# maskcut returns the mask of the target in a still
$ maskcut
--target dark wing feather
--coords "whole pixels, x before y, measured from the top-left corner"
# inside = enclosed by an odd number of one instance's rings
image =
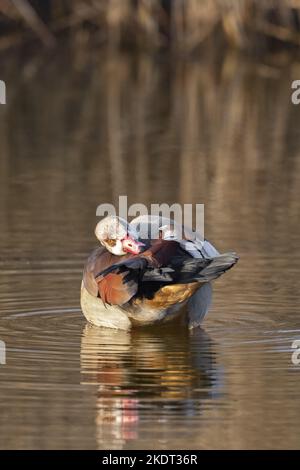
[[[147,250],[139,256],[134,256],[129,259],[122,259],[122,261],[111,265],[99,272],[95,277],[98,286],[109,274],[113,273],[120,276],[124,284],[130,284],[131,290],[134,291],[132,286],[135,284],[137,292],[139,284],[143,281],[170,282],[174,281],[171,275],[173,270],[168,264],[173,255],[184,253],[178,242],[170,241],[158,240]]]
[[[187,283],[196,281],[203,282],[208,282],[217,278],[232,267],[238,260],[238,256],[234,253],[224,253],[226,254],[219,255],[213,258],[189,258],[185,259],[181,257],[173,258],[170,263],[170,267],[174,270],[174,282],[179,283]]]
[[[238,261],[238,256],[234,253],[217,254],[216,256],[207,256],[209,252],[214,253],[212,246],[207,241],[205,246],[207,251],[204,258],[194,258],[181,246],[180,242],[168,240],[158,240],[148,251],[149,257],[152,261],[151,265],[145,270],[142,280],[145,282],[157,281],[165,283],[182,284],[196,282],[208,282],[218,277],[232,267]]]
[[[157,240],[149,249],[140,255],[112,264],[100,271],[95,277],[95,281],[98,287],[99,293],[104,303],[115,305],[122,305],[130,300],[140,289],[142,283],[157,283],[158,287],[162,284],[186,284],[196,282],[208,282],[218,277],[233,266],[237,262],[238,258],[235,253],[228,253],[211,258],[193,258],[187,252],[182,249],[177,241]]]

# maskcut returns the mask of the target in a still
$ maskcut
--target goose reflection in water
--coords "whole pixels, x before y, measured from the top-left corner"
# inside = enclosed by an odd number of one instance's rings
[[[170,429],[170,421],[180,417],[180,431],[194,433],[191,419],[202,414],[208,401],[220,396],[222,389],[220,369],[217,363],[212,341],[207,333],[199,327],[191,333],[185,326],[178,323],[171,328],[164,326],[133,330],[129,332],[101,328],[88,324],[84,327],[81,344],[81,362],[82,384],[96,387],[96,438],[99,449],[114,449],[123,448],[138,439],[151,447],[151,440],[156,447],[158,440],[168,446],[173,432],[178,434],[179,430],[176,424]]]

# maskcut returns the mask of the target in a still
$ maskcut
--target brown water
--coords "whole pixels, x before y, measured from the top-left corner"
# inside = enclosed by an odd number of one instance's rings
[[[8,105],[0,107],[0,339],[6,343],[6,365],[0,365],[0,448],[64,448],[130,449],[135,448],[300,448],[300,367],[291,362],[292,342],[300,337],[299,293],[300,255],[299,211],[300,207],[300,108],[290,104],[290,85],[299,70],[296,66],[276,68],[269,65],[251,64],[230,55],[216,65],[210,59],[206,62],[167,63],[164,59],[116,57],[103,58],[97,52],[83,55],[78,52],[52,56],[36,55],[26,60],[15,57],[0,72],[7,83]],[[205,203],[206,236],[222,251],[233,249],[240,254],[239,264],[215,283],[213,306],[201,330],[190,333],[172,326],[139,330],[128,333],[99,329],[87,325],[80,312],[79,299],[82,266],[88,253],[95,245],[94,231],[96,206],[104,201],[117,203],[119,194],[127,194],[130,202]]]

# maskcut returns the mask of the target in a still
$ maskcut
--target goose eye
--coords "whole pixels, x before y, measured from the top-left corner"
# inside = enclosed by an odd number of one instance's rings
[[[111,247],[114,247],[116,244],[116,239],[107,239],[106,238],[105,243]]]

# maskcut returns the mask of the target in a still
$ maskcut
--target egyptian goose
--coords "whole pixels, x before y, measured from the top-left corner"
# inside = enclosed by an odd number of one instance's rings
[[[165,218],[156,216],[139,216],[129,224],[119,217],[108,216],[97,224],[95,234],[101,245],[92,252],[85,265],[81,291],[81,308],[88,321],[95,325],[126,330],[135,325],[145,325],[170,320],[179,314],[186,303],[188,308],[187,321],[190,328],[197,326],[201,323],[209,307],[211,299],[211,282],[233,266],[239,258],[235,253],[220,254],[209,242],[198,237],[194,238],[187,236],[180,238],[175,222]]]

